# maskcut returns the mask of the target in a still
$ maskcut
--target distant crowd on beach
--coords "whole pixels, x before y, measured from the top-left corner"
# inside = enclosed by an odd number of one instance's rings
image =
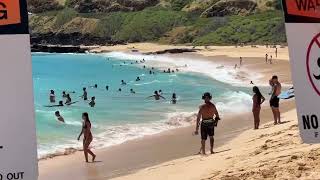
[[[266,53],[265,56],[265,63],[268,64],[273,64],[274,60],[275,60],[272,54],[270,54]],[[235,64],[234,67],[234,69],[240,68],[243,64],[243,57],[239,57],[239,64]],[[278,47],[275,45],[269,47],[274,49],[274,51],[275,58],[278,58]],[[269,46],[270,45],[266,45],[267,49]]]

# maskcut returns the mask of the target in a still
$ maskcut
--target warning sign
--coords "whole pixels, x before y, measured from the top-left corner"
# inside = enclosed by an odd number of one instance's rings
[[[1,121],[0,132],[0,180],[36,180],[38,174],[36,134],[34,116],[33,90],[30,45],[30,36],[28,32],[28,18],[26,0],[0,0],[0,70],[0,81],[1,85],[0,92],[0,98],[3,103],[0,106]]]
[[[17,24],[21,22],[20,19],[21,18],[20,13],[20,9],[19,0],[1,0],[0,3],[0,25]]]
[[[320,143],[320,109],[319,111],[320,103],[320,0],[283,0],[283,5],[285,13],[287,39],[289,47],[289,51],[293,82],[295,90],[296,101],[300,133],[302,138],[305,143]]]

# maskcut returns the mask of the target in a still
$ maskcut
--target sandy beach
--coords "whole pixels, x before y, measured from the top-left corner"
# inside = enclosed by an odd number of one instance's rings
[[[270,170],[271,167],[276,168],[285,167],[299,168],[301,173],[293,177],[303,177],[310,168],[316,164],[298,164],[302,159],[308,156],[316,146],[309,146],[299,143],[294,100],[282,102],[280,111],[284,112],[282,120],[287,123],[277,126],[270,124],[273,119],[267,101],[261,115],[263,125],[261,130],[252,131],[253,118],[251,113],[225,115],[216,133],[216,148],[217,154],[210,156],[205,156],[194,155],[199,151],[200,143],[199,136],[193,136],[194,127],[181,128],[142,138],[97,151],[97,162],[85,164],[82,152],[77,152],[73,154],[39,161],[39,180],[68,179],[72,178],[82,180],[92,179],[99,180],[114,178],[125,179],[186,179],[225,179],[231,178],[238,179],[273,178],[288,177],[290,168],[285,169],[288,173],[282,175]],[[173,57],[198,59],[222,65],[227,68],[233,68],[234,64],[239,63],[239,56],[243,57],[243,66],[237,70],[236,76],[245,83],[249,84],[252,74],[247,72],[255,72],[263,75],[254,83],[265,85],[273,74],[277,74],[282,82],[286,84],[291,84],[291,75],[287,48],[278,48],[278,58],[274,59],[273,64],[265,64],[265,53],[274,54],[274,49],[261,46],[255,47],[195,47],[201,49],[197,52],[169,55]],[[131,44],[123,46],[99,47],[91,52],[108,52],[112,51],[131,52],[133,48],[142,53],[173,48],[191,48],[193,47],[159,45],[149,43]],[[277,162],[277,164],[270,163]]]

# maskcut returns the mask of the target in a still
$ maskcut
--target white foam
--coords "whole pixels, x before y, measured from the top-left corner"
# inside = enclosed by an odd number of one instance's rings
[[[230,66],[223,66],[223,67],[219,64],[202,59],[194,59],[182,57],[172,57],[164,55],[145,55],[136,53],[113,52],[102,54],[107,57],[111,57],[115,59],[124,60],[122,59],[131,60],[135,60],[133,61],[145,59],[147,64],[151,65],[157,68],[166,68],[162,66],[166,63],[166,67],[174,66],[180,70],[189,72],[200,73],[215,79],[221,82],[227,83],[233,86],[240,86],[245,87],[250,86],[248,82],[244,82],[239,78],[237,78],[238,70],[237,70]],[[241,71],[249,73],[246,76],[251,77],[251,81],[256,82],[259,78],[263,77],[262,74],[250,71],[242,67]],[[184,66],[187,65],[187,67]]]

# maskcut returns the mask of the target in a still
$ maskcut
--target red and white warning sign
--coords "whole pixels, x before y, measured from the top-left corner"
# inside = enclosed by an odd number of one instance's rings
[[[283,0],[283,5],[285,14],[287,39],[289,47],[289,51],[292,74],[296,100],[300,133],[302,138],[305,143],[320,143],[320,0]]]

